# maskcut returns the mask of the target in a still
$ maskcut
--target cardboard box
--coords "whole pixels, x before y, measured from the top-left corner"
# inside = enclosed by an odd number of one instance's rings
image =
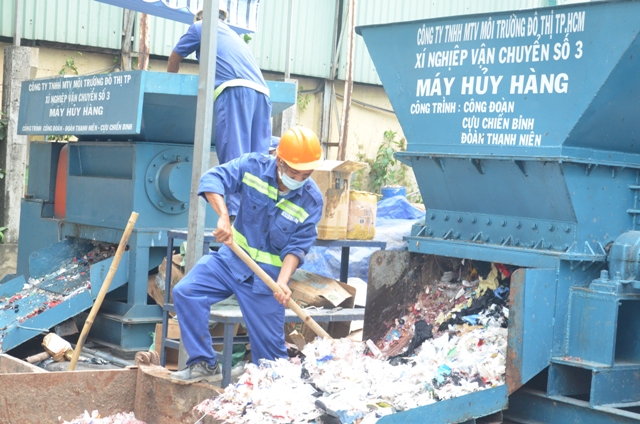
[[[168,321],[167,334],[167,338],[172,339],[178,339],[178,341],[181,337],[179,324],[178,324],[177,320],[173,319],[169,319]],[[162,324],[157,324],[160,326],[159,329],[162,330]]]
[[[373,193],[351,190],[349,194],[349,212],[347,224],[347,239],[364,240],[373,240],[375,233],[375,229],[377,206],[377,196]]]
[[[158,268],[158,273],[149,277],[148,284],[148,293],[156,302],[160,306],[164,305],[164,290],[166,282],[166,257]],[[184,276],[184,269],[180,265],[183,257],[179,254],[175,254],[172,259],[171,290]],[[173,303],[172,295],[170,293],[169,303]],[[173,317],[176,314],[170,313]]]
[[[165,368],[174,371],[178,370],[178,359],[179,353],[177,349],[169,348],[165,348]],[[162,324],[157,322],[155,329],[154,347],[156,352],[160,353],[162,330]],[[177,322],[169,320],[168,333],[168,338],[176,339],[180,338],[179,328]],[[169,331],[171,331],[171,335],[176,337],[169,337]],[[175,326],[172,325],[172,321],[175,323]],[[177,335],[175,329],[177,327]]]
[[[218,322],[215,326],[209,329],[210,335],[213,337],[223,337],[224,335],[224,325]],[[221,352],[223,348],[223,344],[214,344],[213,347],[216,352]],[[235,324],[234,327],[234,333],[233,331],[234,338],[237,334],[238,336],[238,331],[240,326],[239,324]]]
[[[177,370],[178,362],[178,350],[170,348],[165,349],[166,359],[166,368],[170,370]],[[167,334],[167,338],[180,340],[180,330],[178,322],[176,320],[170,319],[168,321]],[[162,323],[156,323],[154,344],[155,350],[160,354],[161,339],[162,333]],[[212,337],[224,337],[224,325],[219,323],[209,330]],[[215,351],[220,352],[223,346],[222,344],[214,344],[213,347]],[[239,324],[234,325],[234,336],[237,335]]]
[[[353,308],[355,299],[356,289],[353,287],[335,280],[318,275],[304,270],[299,269],[293,274],[289,286],[292,292],[292,299],[299,305],[304,308],[310,306],[323,307],[327,309],[331,309],[336,307],[349,308]],[[317,336],[314,332],[301,323],[289,323],[285,324],[285,337],[289,343],[296,343],[289,335],[293,332],[296,331],[302,335],[307,342],[312,341]],[[342,338],[347,336],[350,331],[350,322],[333,322],[328,324],[327,332],[334,338]]]
[[[319,168],[315,169],[311,176],[318,186],[323,196],[324,202],[322,217],[318,225],[318,239],[331,240],[346,239],[347,235],[347,226],[349,211],[349,200],[350,182],[352,173],[367,166],[365,163],[349,161],[324,160]]]

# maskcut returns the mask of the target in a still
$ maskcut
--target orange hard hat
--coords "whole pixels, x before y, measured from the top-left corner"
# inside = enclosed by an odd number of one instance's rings
[[[302,171],[314,170],[322,160],[322,149],[317,135],[310,129],[300,126],[296,126],[287,130],[282,136],[276,150],[277,156],[294,169]]]

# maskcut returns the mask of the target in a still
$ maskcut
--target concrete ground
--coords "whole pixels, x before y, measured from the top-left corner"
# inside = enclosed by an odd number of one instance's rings
[[[18,244],[0,244],[0,280],[8,274],[15,274],[17,265],[17,258]]]

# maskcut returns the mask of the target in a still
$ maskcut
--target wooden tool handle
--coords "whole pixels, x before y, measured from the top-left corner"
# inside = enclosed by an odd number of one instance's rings
[[[283,293],[282,289],[277,285],[274,281],[249,255],[233,241],[229,247],[249,268],[261,278],[274,293]],[[292,299],[290,297],[287,306],[296,313],[297,316],[301,318],[304,324],[314,331],[314,333],[323,338],[327,338],[331,339],[331,336],[305,311]]]
[[[68,370],[74,371],[84,343],[88,335],[95,318],[108,291],[112,280],[116,272],[122,256],[125,250],[128,241],[139,214],[135,212],[132,212],[117,249],[113,260],[106,277],[84,325],[72,357]]]

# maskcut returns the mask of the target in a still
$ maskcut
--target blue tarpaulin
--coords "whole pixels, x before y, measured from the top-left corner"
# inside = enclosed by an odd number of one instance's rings
[[[305,262],[301,268],[320,275],[338,280],[340,275],[341,248],[337,247],[326,247],[312,246],[309,252],[305,258]],[[380,241],[384,241],[387,243],[386,250],[406,250],[407,244],[402,238],[409,235],[412,225],[417,221],[414,219],[383,219],[378,218],[376,224],[376,233],[374,239]],[[368,282],[369,258],[378,249],[357,247],[350,249],[349,266],[348,277],[357,277]]]
[[[405,250],[408,246],[402,237],[410,235],[412,225],[418,220],[424,218],[425,212],[415,207],[403,196],[394,196],[380,201],[377,205],[375,233],[374,240],[387,242],[386,250]],[[313,246],[306,257],[302,269],[330,278],[339,279],[340,273],[341,247],[323,247]],[[368,282],[369,259],[372,253],[378,250],[371,248],[350,248],[348,277],[357,277]]]
[[[377,211],[376,216],[377,218],[400,219],[419,219],[425,217],[425,212],[415,207],[403,196],[394,196],[381,200],[377,205]]]

